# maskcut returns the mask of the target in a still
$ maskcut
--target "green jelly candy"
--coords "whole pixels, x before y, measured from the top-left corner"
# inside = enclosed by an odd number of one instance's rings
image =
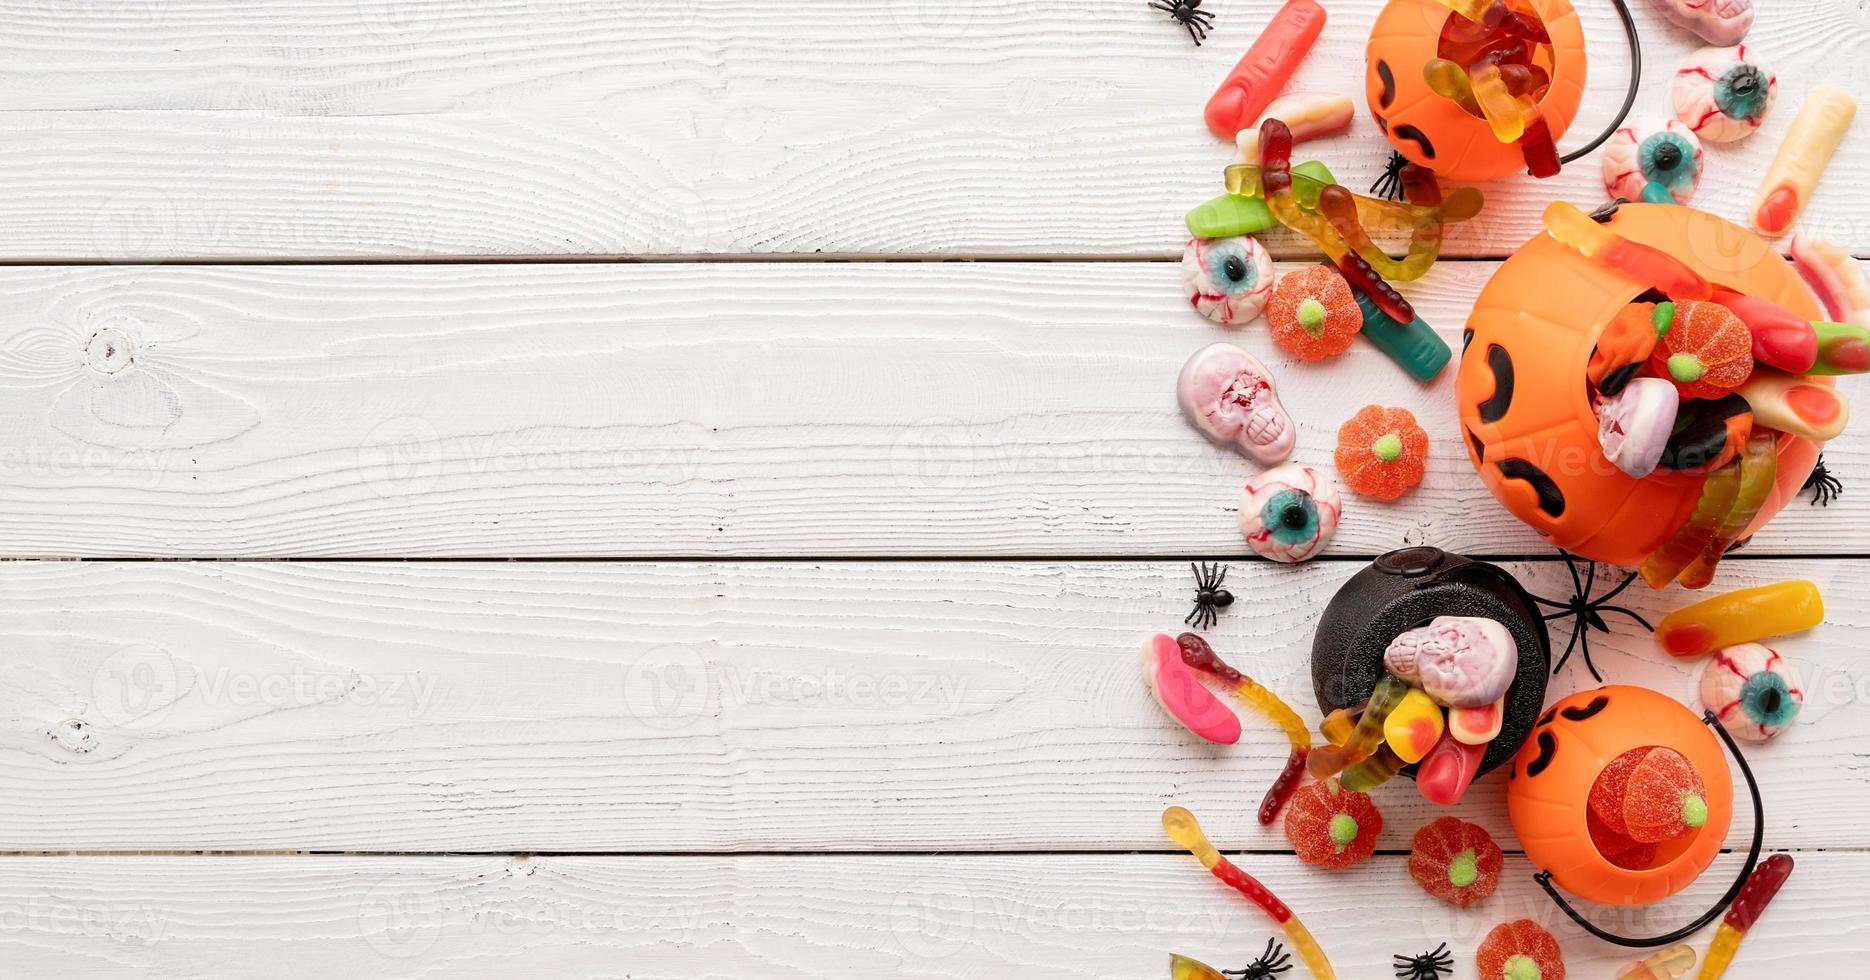
[[[1295,175],[1312,178],[1312,180],[1294,180],[1293,187],[1295,197],[1302,208],[1316,210],[1319,195],[1323,187],[1337,183],[1334,176],[1322,162],[1314,160],[1295,165],[1291,169]]]
[[[1363,317],[1362,335],[1416,379],[1426,381],[1435,377],[1452,358],[1451,348],[1419,317],[1407,325],[1395,320],[1379,309],[1371,298],[1359,290],[1353,289],[1353,294],[1360,307]]]
[[[1260,233],[1278,224],[1266,203],[1258,198],[1228,194],[1224,194],[1200,205],[1186,214],[1186,226],[1194,237],[1210,239]]]
[[[1806,375],[1843,375],[1870,372],[1870,331],[1857,324],[1816,321],[1811,324],[1817,336],[1819,353],[1816,362]]]

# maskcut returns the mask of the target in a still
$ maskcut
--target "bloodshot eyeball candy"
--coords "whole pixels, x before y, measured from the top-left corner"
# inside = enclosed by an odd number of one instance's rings
[[[1714,712],[1728,731],[1738,737],[1753,741],[1764,741],[1776,735],[1795,719],[1803,703],[1802,692],[1784,659],[1775,651],[1759,643],[1744,643],[1720,649],[1705,664],[1699,686],[1702,705]]]
[[[1261,556],[1280,562],[1301,562],[1313,556],[1329,541],[1339,521],[1342,508],[1339,492],[1333,480],[1308,467],[1290,462],[1259,475],[1246,484],[1241,495],[1238,521],[1249,546]]]
[[[1692,130],[1678,120],[1670,120],[1663,129],[1640,132],[1633,127],[1619,128],[1606,143],[1603,158],[1603,170],[1606,189],[1610,196],[1652,203],[1687,204],[1697,189],[1703,166],[1701,143]]]
[[[1751,57],[1745,45],[1732,47],[1707,47],[1693,54],[1676,74],[1672,86],[1672,99],[1676,117],[1703,140],[1723,143],[1736,141],[1751,135],[1760,127],[1775,98],[1777,89],[1775,75],[1756,58]]]
[[[1238,236],[1224,239],[1192,238],[1186,243],[1181,265],[1182,281],[1191,305],[1205,316],[1223,325],[1245,324],[1258,317],[1271,295],[1275,284],[1275,272],[1271,259],[1263,247],[1252,237]]]
[[[1296,426],[1279,400],[1272,375],[1262,362],[1242,348],[1228,343],[1213,343],[1197,351],[1184,364],[1177,381],[1177,402],[1192,425],[1211,441],[1268,465],[1280,463],[1291,454],[1296,440]]]

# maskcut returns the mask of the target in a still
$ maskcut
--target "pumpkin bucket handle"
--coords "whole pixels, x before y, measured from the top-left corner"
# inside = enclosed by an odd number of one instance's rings
[[[1678,943],[1700,930],[1722,914],[1734,900],[1758,862],[1763,846],[1764,817],[1761,795],[1754,776],[1738,746],[1712,711],[1704,711],[1703,721],[1711,727],[1725,745],[1736,762],[1746,782],[1753,804],[1754,824],[1752,844],[1744,865],[1731,887],[1713,907],[1690,923],[1674,931],[1661,936],[1637,939],[1608,932],[1588,921],[1562,897],[1551,881],[1551,872],[1542,870],[1534,874],[1534,879],[1546,892],[1557,906],[1578,926],[1599,939],[1622,946],[1637,948],[1651,948]]]

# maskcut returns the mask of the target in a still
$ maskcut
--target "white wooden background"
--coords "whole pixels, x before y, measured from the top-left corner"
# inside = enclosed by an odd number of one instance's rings
[[[1202,101],[1274,9],[1275,0],[1209,0],[1219,25],[1201,50],[1140,0],[87,0],[3,0],[0,20],[0,557],[0,692],[0,975],[88,977],[1159,978],[1171,949],[1237,968],[1272,928],[1162,839],[1160,808],[1184,803],[1308,921],[1346,979],[1386,978],[1389,955],[1451,942],[1464,974],[1491,924],[1531,914],[1556,930],[1576,976],[1608,976],[1629,957],[1558,921],[1513,853],[1501,895],[1465,913],[1434,903],[1405,878],[1408,837],[1433,814],[1405,785],[1378,791],[1387,824],[1376,860],[1336,876],[1300,865],[1251,815],[1284,742],[1251,718],[1244,747],[1195,745],[1148,698],[1133,663],[1141,636],[1180,624],[1191,557],[1228,559],[1240,602],[1211,634],[1221,652],[1307,708],[1310,628],[1330,593],[1374,553],[1418,542],[1499,558],[1542,594],[1566,592],[1566,571],[1480,489],[1456,441],[1450,378],[1418,386],[1367,346],[1323,367],[1279,357],[1257,327],[1231,335],[1272,362],[1302,427],[1300,460],[1325,463],[1339,422],[1366,401],[1413,407],[1432,433],[1434,458],[1425,485],[1393,506],[1354,500],[1328,558],[1294,569],[1243,559],[1232,507],[1251,466],[1200,441],[1174,411],[1172,379],[1189,351],[1223,334],[1185,308],[1175,269],[1183,211],[1218,192],[1228,150],[1199,124]],[[1807,576],[1826,590],[1829,622],[1784,644],[1810,698],[1798,727],[1752,754],[1767,794],[1769,845],[1798,852],[1798,869],[1730,976],[1837,976],[1869,954],[1870,648],[1870,450],[1854,432],[1827,455],[1850,489],[1828,510],[1796,504],[1722,570],[1716,589]],[[1710,151],[1699,206],[1738,218],[1805,90],[1822,79],[1870,95],[1870,21],[1853,0],[1772,0],[1748,41],[1779,70],[1781,106],[1755,140]],[[1553,196],[1588,205],[1603,198],[1595,157],[1549,182],[1503,181],[1410,297],[1454,341],[1476,292]],[[1861,125],[1843,146],[1804,224],[1870,254],[1870,139]],[[1357,93],[1373,0],[1338,0],[1297,85]],[[1605,675],[1691,700],[1695,674],[1621,620],[1593,644]],[[1615,109],[1628,67],[1610,6],[1586,2],[1593,74],[1572,147]],[[1638,3],[1648,57],[1638,119],[1664,118],[1668,77],[1692,40]],[[1733,854],[1682,897],[1645,910],[1597,910],[1626,931],[1670,929],[1720,891]],[[1387,149],[1363,117],[1349,135],[1310,147],[1349,184],[1374,177]],[[1511,841],[1494,775],[1457,811]],[[1631,596],[1653,618],[1684,600],[1672,592]],[[1305,261],[1300,242],[1271,236],[1281,258]]]

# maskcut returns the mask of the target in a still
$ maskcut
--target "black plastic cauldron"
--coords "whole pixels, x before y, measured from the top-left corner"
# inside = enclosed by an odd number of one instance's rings
[[[1315,634],[1312,657],[1314,691],[1320,710],[1325,713],[1366,703],[1384,672],[1383,657],[1390,642],[1405,631],[1426,624],[1438,616],[1466,616],[1491,618],[1505,626],[1517,645],[1519,663],[1514,682],[1508,691],[1501,732],[1488,746],[1478,773],[1485,773],[1512,759],[1529,735],[1543,707],[1551,654],[1548,633],[1536,602],[1509,573],[1495,565],[1462,557],[1433,547],[1414,547],[1384,554],[1345,583],[1326,607]],[[1402,771],[1413,777],[1416,767],[1412,765]]]

